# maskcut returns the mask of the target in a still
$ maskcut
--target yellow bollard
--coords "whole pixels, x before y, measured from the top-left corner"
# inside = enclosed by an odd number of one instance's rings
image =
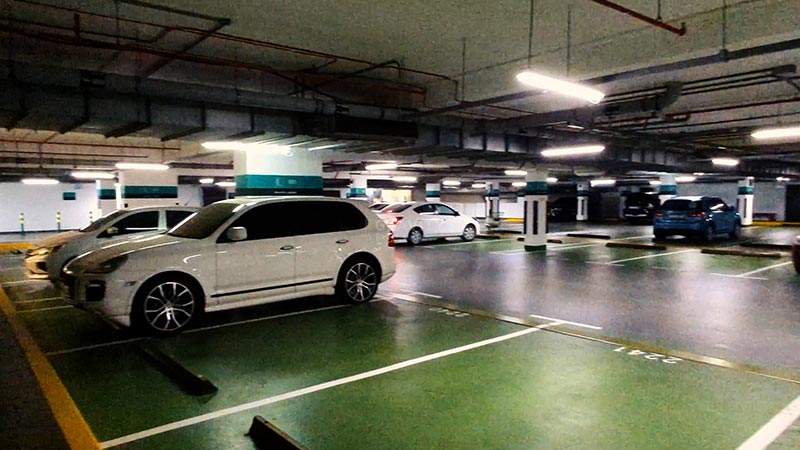
[[[61,231],[61,213],[59,212],[56,213],[57,231]]]
[[[21,212],[19,215],[19,219],[20,229],[21,234],[25,234],[24,223],[24,213]]]

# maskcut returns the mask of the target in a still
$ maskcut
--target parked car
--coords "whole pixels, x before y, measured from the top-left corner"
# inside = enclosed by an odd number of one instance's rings
[[[656,212],[660,205],[658,195],[647,193],[634,192],[629,194],[625,198],[625,206],[623,209],[623,216],[629,223],[652,223]]]
[[[793,244],[791,253],[793,265],[797,273],[800,274],[800,235],[795,238],[795,240]]]
[[[405,203],[393,205],[383,210],[379,215],[392,231],[398,240],[405,240],[414,245],[420,244],[424,239],[434,238],[459,237],[466,242],[474,240],[480,229],[479,224],[474,218],[462,215],[450,206],[440,203],[416,202]]]
[[[547,221],[560,222],[575,221],[577,213],[577,197],[561,197],[547,203]]]
[[[245,198],[222,201],[210,205],[167,233],[100,248],[74,259],[64,269],[59,285],[68,302],[96,313],[123,326],[139,327],[155,334],[175,333],[186,328],[199,314],[307,296],[338,294],[345,299],[357,303],[367,302],[375,295],[379,283],[394,275],[393,237],[387,226],[363,202],[319,197],[273,198]]]
[[[724,201],[717,197],[699,196],[675,197],[666,200],[655,215],[654,224],[654,234],[656,239],[662,239],[670,235],[697,236],[707,241],[717,234],[726,234],[732,239],[739,239],[741,228],[741,218],[735,207],[726,205]]]
[[[76,231],[63,232],[36,242],[27,252],[24,261],[27,276],[32,279],[48,279],[54,282],[59,279],[61,270],[68,261],[92,249],[106,244],[114,238],[126,237],[130,238],[148,233],[165,231],[175,226],[200,209],[193,207],[169,206],[167,207],[148,207],[118,210],[100,218],[84,228]]]

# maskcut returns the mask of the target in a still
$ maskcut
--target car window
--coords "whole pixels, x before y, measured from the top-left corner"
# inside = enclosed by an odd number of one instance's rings
[[[409,208],[412,204],[397,204],[392,206],[391,206],[381,211],[381,212],[388,213],[399,213],[404,211]]]
[[[230,225],[230,227],[244,227],[247,231],[247,241],[277,238],[301,234],[306,234],[302,218],[298,217],[300,211],[293,202],[280,202],[278,203],[270,203],[255,207],[245,212]],[[219,242],[229,242],[224,233],[219,237]]]
[[[118,232],[117,234],[120,235],[158,230],[159,212],[157,211],[147,211],[143,212],[135,213],[121,219],[113,224],[113,227],[117,228]]]
[[[686,211],[691,210],[700,209],[701,205],[699,201],[695,201],[683,199],[678,200],[668,200],[664,203],[662,208],[665,210],[678,211]]]
[[[721,199],[717,198],[711,198],[708,203],[708,208],[713,211],[723,211],[725,207],[725,204]]]
[[[373,210],[378,210],[383,208],[388,205],[385,203],[378,203],[371,205],[369,208]]]
[[[364,229],[367,225],[367,219],[355,206],[345,202],[325,201],[309,201],[305,202],[297,202],[298,210],[296,216],[300,218],[305,224],[299,228],[306,234],[312,234],[345,231]]]
[[[232,203],[223,203],[221,202],[212,204],[204,208],[185,222],[181,223],[180,226],[170,230],[169,235],[179,237],[195,239],[201,239],[209,236],[234,214],[235,209],[243,205]]]
[[[91,223],[87,226],[78,231],[87,232],[98,231],[102,229],[102,228],[116,220],[120,217],[128,213],[128,210],[117,210],[104,216]]]
[[[170,229],[176,226],[194,212],[190,211],[178,210],[166,210],[166,225],[168,229]]]
[[[434,205],[430,204],[424,204],[414,208],[414,211],[419,214],[428,213],[436,214],[436,209]]]
[[[439,215],[456,216],[459,214],[456,211],[449,207],[445,205],[439,204],[435,204],[437,205],[434,205],[436,210]]]

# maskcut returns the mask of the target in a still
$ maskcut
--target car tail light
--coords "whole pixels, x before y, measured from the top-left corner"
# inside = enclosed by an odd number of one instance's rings
[[[655,217],[664,217],[664,213],[662,212],[657,212],[655,215]]]
[[[403,218],[403,216],[394,216],[388,221],[388,225],[397,225]]]
[[[706,212],[705,211],[701,211],[693,214],[690,216],[693,217],[702,218],[706,216]]]
[[[395,247],[395,241],[393,232],[390,231],[388,235],[388,247]]]

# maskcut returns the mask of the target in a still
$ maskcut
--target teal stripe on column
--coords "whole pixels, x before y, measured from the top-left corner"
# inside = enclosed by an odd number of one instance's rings
[[[489,189],[488,196],[491,197],[499,197],[500,195],[500,190],[498,189],[491,189],[490,191]]]
[[[754,192],[754,187],[750,186],[739,186],[738,189],[738,195],[744,195],[753,194]]]
[[[677,186],[675,185],[660,185],[658,193],[661,195],[677,195]]]
[[[62,195],[62,200],[66,200],[64,201],[71,200],[76,200],[76,193],[74,192],[63,192]]]
[[[525,195],[548,195],[548,186],[546,181],[528,181],[525,188]]]
[[[322,176],[292,175],[268,175],[246,174],[244,175],[237,175],[235,178],[237,196],[258,196],[281,195],[322,195],[323,181]]]
[[[359,188],[351,187],[349,192],[348,194],[349,198],[362,198],[367,197],[367,189],[365,188]]]
[[[116,198],[116,193],[115,189],[98,189],[98,199],[101,200],[115,200]]]
[[[576,195],[580,197],[588,197],[589,195],[589,191],[587,190],[577,190]]]
[[[438,198],[441,196],[440,191],[426,191],[426,198]]]
[[[178,190],[177,186],[147,186],[125,185],[121,187],[121,196],[126,199],[147,198],[178,198]]]

